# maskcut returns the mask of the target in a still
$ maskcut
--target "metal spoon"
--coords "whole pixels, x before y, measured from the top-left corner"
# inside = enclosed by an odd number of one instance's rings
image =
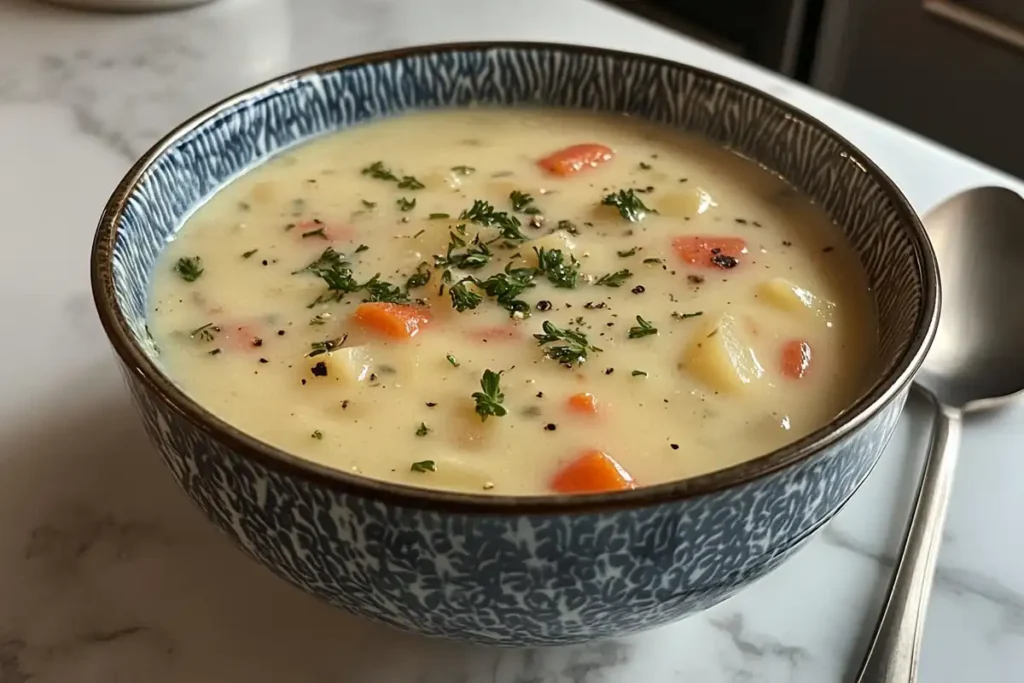
[[[1024,307],[1008,303],[1010,297],[1024,290],[1024,199],[1006,188],[986,187],[967,191],[948,200],[925,215],[924,221],[937,254],[942,282],[941,314],[935,341],[914,384],[934,402],[937,414],[923,475],[891,589],[871,644],[856,683],[912,683],[916,681],[922,633],[961,437],[962,415],[1002,404],[1024,389]]]

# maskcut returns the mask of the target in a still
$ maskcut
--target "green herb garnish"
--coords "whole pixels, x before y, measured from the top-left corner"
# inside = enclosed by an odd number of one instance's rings
[[[545,354],[553,360],[569,367],[573,365],[582,365],[587,359],[589,351],[600,352],[601,349],[590,344],[585,334],[578,330],[563,329],[558,327],[549,321],[545,321],[542,326],[544,334],[534,334],[540,346],[560,341],[565,342],[564,344],[548,346],[545,350]]]
[[[364,207],[368,209],[372,209],[376,207],[378,203],[374,202],[372,202],[364,199],[360,201]]]
[[[652,165],[648,163],[644,162],[639,162],[639,168],[642,170],[650,170],[652,167]]]
[[[431,431],[422,421],[416,431],[416,436],[423,437],[427,435]]]
[[[407,212],[415,208],[416,204],[416,198],[410,200],[404,197],[400,197],[400,198],[396,200],[396,204],[400,211]]]
[[[595,285],[611,287],[620,287],[625,281],[633,275],[627,268],[613,273],[603,275],[595,281]]]
[[[645,371],[639,370],[633,370],[631,374],[635,377],[640,376],[647,377],[648,375],[649,374]]]
[[[652,211],[637,195],[633,189],[621,190],[617,193],[609,194],[602,199],[601,204],[615,207],[621,216],[631,222],[638,222],[643,220],[648,212]]]
[[[248,259],[258,252],[258,249],[254,249],[247,251],[242,254],[242,258],[247,259]]]
[[[302,238],[306,238],[316,236],[320,237],[324,239],[328,239],[324,231],[325,230],[324,225],[316,229],[304,232],[301,235]]]
[[[630,328],[628,332],[628,337],[631,339],[641,338],[651,335],[656,335],[659,331],[650,322],[637,315],[636,318],[638,325]]]
[[[700,316],[704,313],[701,311],[696,311],[698,312],[686,313],[673,312],[671,315],[672,318],[682,320]]]
[[[446,358],[449,363],[454,367],[459,367],[460,363],[459,362],[454,355],[450,354],[446,354]]]
[[[467,278],[453,285],[449,289],[449,295],[454,309],[459,312],[470,310],[477,308],[482,301],[482,297],[478,294],[467,287],[465,282],[472,282],[472,278]]]
[[[532,281],[537,271],[531,268],[513,268],[511,263],[506,265],[504,272],[495,274],[484,280],[474,280],[475,284],[482,289],[490,297],[494,297],[499,305],[509,311],[510,315],[518,314],[524,317],[529,315],[530,307],[528,303],[519,299],[518,296],[527,289],[535,286]]]
[[[572,221],[568,220],[559,220],[557,224],[557,229],[564,231],[572,235],[578,235],[579,232],[577,227]]]
[[[378,161],[361,170],[362,175],[368,175],[373,178],[381,180],[394,181],[398,181],[398,179],[389,169],[385,167],[382,161]]]
[[[642,260],[644,264],[662,264],[663,260],[660,258],[646,258]]]
[[[347,335],[344,334],[339,337],[322,341],[311,343],[311,350],[306,357],[313,357],[327,353],[341,347],[347,339]]]
[[[623,250],[617,251],[617,256],[624,258],[633,256],[638,252],[638,247],[635,246],[628,250]]]
[[[431,460],[425,460],[412,463],[410,470],[413,472],[418,472],[422,473],[431,472],[436,472],[436,463]]]
[[[536,215],[542,213],[540,209],[533,205],[534,199],[530,194],[524,193],[517,191],[512,191],[509,196],[512,206],[513,211],[524,213],[530,215]]]
[[[207,323],[192,331],[191,331],[189,336],[194,339],[198,337],[201,340],[205,342],[213,341],[217,333],[221,330],[212,323]]]
[[[354,251],[354,253],[361,253],[365,251],[369,250],[370,247],[364,244],[360,244]]]
[[[483,372],[480,384],[482,391],[473,393],[472,397],[476,402],[475,410],[483,422],[490,416],[501,417],[507,415],[507,410],[502,404],[505,397],[500,388],[500,380],[502,372],[494,372],[488,369]]]
[[[319,430],[314,430],[311,435],[311,438],[319,440],[323,440],[323,433]]]
[[[517,241],[525,241],[529,238],[519,230],[521,223],[516,217],[505,212],[497,211],[493,205],[483,200],[474,200],[473,204],[470,209],[463,210],[460,216],[460,220],[466,220],[476,224],[498,228],[500,232],[499,238]]]
[[[446,219],[450,218],[450,214],[446,213],[430,213],[428,217],[430,220]]]
[[[408,277],[405,285],[406,291],[424,286],[429,283],[431,277],[430,264],[426,262],[421,262],[417,267],[416,272]]]
[[[368,281],[359,287],[368,295],[362,300],[366,302],[408,303],[410,299],[408,295],[399,287],[389,282],[380,279],[380,275],[378,272]]]
[[[416,190],[422,189],[426,186],[413,176],[403,176],[401,180],[398,183],[398,188]]]
[[[468,245],[464,238],[455,232],[451,232],[449,245],[445,256],[435,255],[433,264],[437,267],[453,267],[468,270],[480,269],[490,261],[492,254],[487,244],[482,241],[478,234]],[[458,249],[465,249],[461,254]]]
[[[191,257],[185,257],[179,258],[174,267],[174,271],[186,282],[194,282],[203,274],[204,270],[201,264],[201,259],[198,255]]]
[[[450,170],[464,176],[467,176],[472,174],[477,170],[473,167],[462,165],[457,166],[453,166]]]
[[[309,321],[309,325],[314,326],[321,326],[326,324],[326,317],[330,314],[317,314]]]
[[[557,249],[550,250],[534,248],[538,261],[538,273],[544,275],[555,287],[571,289],[577,287],[579,276],[579,263],[571,254],[568,263],[565,259],[563,252]]]

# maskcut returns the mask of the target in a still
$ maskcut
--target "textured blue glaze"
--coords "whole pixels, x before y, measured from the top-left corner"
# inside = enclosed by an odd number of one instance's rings
[[[557,644],[620,635],[671,621],[719,602],[777,566],[838,510],[867,477],[893,430],[907,394],[901,393],[853,432],[815,456],[756,480],[701,497],[570,514],[486,514],[410,507],[340,490],[321,479],[266,465],[213,436],[164,399],[136,371],[124,372],[148,430],[180,485],[208,516],[249,554],[296,585],[348,610],[417,632],[501,645]],[[187,215],[225,182],[274,153],[316,135],[405,110],[444,106],[539,104],[626,113],[703,133],[780,173],[828,211],[858,251],[875,291],[881,330],[879,367],[893,368],[911,342],[922,307],[923,277],[907,216],[841,140],[756,93],[689,68],[641,57],[538,46],[501,47],[426,52],[305,74],[280,82],[213,114],[169,145],[133,186],[118,220],[112,248],[98,255],[112,261],[112,297],[136,339],[151,356],[157,354],[145,331],[147,281],[160,250]]]

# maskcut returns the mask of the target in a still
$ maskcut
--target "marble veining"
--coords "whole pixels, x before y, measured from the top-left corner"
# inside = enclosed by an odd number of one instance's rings
[[[762,87],[824,119],[878,161],[922,211],[956,190],[979,184],[1002,184],[1024,192],[1024,184],[709,49],[582,0],[527,0],[480,9],[474,0],[428,0],[414,5],[396,0],[222,0],[191,11],[130,18],[66,11],[28,0],[10,0],[0,4],[0,195],[8,209],[9,254],[0,273],[0,304],[18,323],[16,333],[2,335],[0,361],[0,683],[232,682],[373,683],[746,683],[839,683],[860,653],[885,591],[927,435],[926,410],[913,401],[888,450],[865,486],[827,529],[781,570],[702,616],[628,639],[559,649],[498,651],[416,638],[349,617],[303,596],[243,557],[203,521],[174,487],[132,411],[90,307],[84,259],[100,206],[129,163],[179,120],[239,87],[315,61],[410,43],[493,38],[558,40],[637,50],[706,66]],[[1024,460],[1017,455],[1024,432],[1024,408],[1015,405],[1002,414],[967,425],[964,448],[925,643],[922,679],[928,683],[1024,682],[1024,545],[1019,542],[1024,511]]]

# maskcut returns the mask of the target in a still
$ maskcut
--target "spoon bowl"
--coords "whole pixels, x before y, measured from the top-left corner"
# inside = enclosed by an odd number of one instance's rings
[[[917,678],[917,668],[926,611],[951,490],[960,441],[962,414],[1003,404],[1024,389],[1024,308],[1008,305],[1011,295],[1024,290],[1024,265],[1019,262],[1024,250],[1024,200],[1012,191],[995,187],[982,187],[959,194],[929,212],[923,219],[938,260],[942,289],[941,311],[935,339],[914,384],[934,401],[936,414],[929,453],[889,596],[858,678],[857,683],[913,683]]]

